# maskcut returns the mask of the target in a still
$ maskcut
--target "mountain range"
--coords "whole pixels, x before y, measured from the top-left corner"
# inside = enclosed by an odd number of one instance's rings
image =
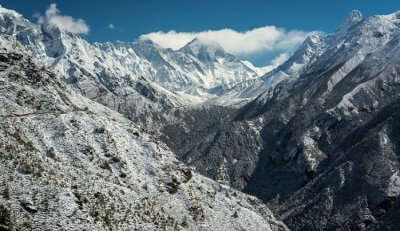
[[[226,52],[219,44],[195,39],[179,50],[165,49],[148,40],[110,43],[89,43],[81,37],[49,24],[34,24],[13,10],[0,8],[0,143],[1,163],[0,230],[259,230],[397,230],[400,211],[400,154],[399,150],[400,70],[400,12],[364,18],[360,11],[354,10],[333,34],[312,32],[286,62],[271,70],[257,67]]]

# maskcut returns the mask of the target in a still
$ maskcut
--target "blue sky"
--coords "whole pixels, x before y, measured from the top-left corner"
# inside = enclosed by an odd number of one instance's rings
[[[219,38],[224,37],[225,32],[234,37],[227,36],[225,41],[233,41],[236,37],[238,42],[243,40],[242,44],[248,44],[238,46],[233,42],[225,47],[232,53],[251,60],[257,65],[266,65],[276,56],[294,49],[303,35],[294,32],[308,32],[316,30],[323,31],[328,33],[333,32],[351,10],[358,9],[366,16],[377,14],[385,14],[400,10],[400,0],[390,0],[377,1],[369,0],[340,0],[332,1],[310,0],[306,1],[286,0],[267,1],[263,0],[246,1],[230,0],[205,0],[201,1],[177,0],[135,0],[131,1],[115,0],[111,1],[59,0],[42,0],[38,1],[16,0],[0,0],[0,4],[4,7],[16,10],[32,21],[37,21],[32,15],[39,13],[43,15],[52,3],[56,3],[60,15],[67,15],[77,19],[83,19],[90,30],[84,37],[90,41],[99,41],[99,42],[120,40],[125,41],[132,41],[146,34],[152,39],[158,39],[163,46],[179,46],[180,44],[170,44],[171,40],[184,42],[197,34],[190,33],[182,34],[180,32],[191,32],[218,31],[219,33],[203,34],[203,37]],[[277,30],[280,34],[274,37],[277,41],[272,42],[266,34],[265,40],[255,41],[264,48],[249,47],[255,37],[259,37],[259,33],[275,33]],[[177,32],[173,36],[165,37],[164,33],[154,34],[160,31],[166,32],[171,31]],[[253,30],[253,34],[248,35],[239,33]],[[233,29],[231,31],[219,31],[226,28]],[[292,40],[288,43],[278,44],[279,42]],[[263,47],[262,42],[271,42]],[[234,46],[243,48],[238,51]],[[273,28],[265,26],[275,26]]]

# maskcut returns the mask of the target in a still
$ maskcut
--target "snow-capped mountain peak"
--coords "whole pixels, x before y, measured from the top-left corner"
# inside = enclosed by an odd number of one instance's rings
[[[190,42],[182,48],[179,50],[182,52],[189,53],[193,55],[202,59],[207,59],[205,58],[214,59],[217,57],[221,57],[226,55],[225,51],[224,50],[221,45],[216,42],[208,40],[195,38]]]
[[[324,52],[326,45],[326,35],[320,32],[313,32],[307,37],[303,43],[293,55],[284,63],[279,67],[275,71],[282,71],[289,75],[296,76],[300,74],[306,67],[312,63]]]
[[[3,34],[11,36],[16,36],[19,31],[24,30],[27,25],[31,26],[29,21],[25,19],[22,15],[17,12],[16,11],[4,8],[0,5],[0,32]]]
[[[368,55],[380,49],[398,34],[400,26],[400,12],[387,15],[373,16],[367,18],[363,18],[362,13],[357,10],[349,12],[349,15],[333,34],[326,34],[315,32],[310,34],[292,56],[285,62],[259,79],[246,81],[238,84],[222,97],[219,101],[225,104],[232,98],[245,100],[252,99],[264,93],[265,97],[257,97],[263,100],[268,98],[272,89],[278,84],[283,81],[292,81],[298,78],[309,78],[312,73],[316,73],[331,69],[338,69],[333,76],[332,80],[328,83],[329,89],[343,78],[361,63]]]
[[[364,19],[363,16],[362,12],[358,10],[352,10],[348,15],[347,17],[338,29],[338,32],[344,32],[351,27],[356,24],[360,22]]]
[[[39,57],[56,71],[67,79],[76,79],[72,82],[77,84],[82,81],[81,76],[91,75],[94,79],[105,75],[114,77],[116,81],[122,76],[129,77],[131,81],[135,81],[141,76],[173,94],[187,94],[197,97],[199,102],[223,93],[223,91],[242,81],[259,77],[258,70],[253,69],[251,65],[247,65],[238,58],[226,52],[219,44],[202,39],[195,39],[179,50],[166,49],[149,40],[139,40],[132,42],[98,43],[91,44],[78,35],[63,30],[54,25],[46,23],[39,24],[31,23],[16,11],[0,8],[0,29],[3,34],[14,37],[33,54]],[[190,97],[186,102],[194,99]],[[117,82],[112,85],[121,85]]]

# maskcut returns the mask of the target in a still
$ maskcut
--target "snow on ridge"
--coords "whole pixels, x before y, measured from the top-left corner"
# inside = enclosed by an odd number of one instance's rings
[[[5,8],[1,5],[0,6],[0,17],[3,17],[5,15],[12,15],[10,16],[17,18],[17,17],[21,17],[23,16],[14,10],[9,9]]]

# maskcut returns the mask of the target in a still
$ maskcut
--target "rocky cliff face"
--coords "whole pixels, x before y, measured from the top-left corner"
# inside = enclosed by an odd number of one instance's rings
[[[176,159],[174,154],[163,144],[139,128],[139,126],[121,115],[77,93],[62,81],[61,77],[48,70],[44,65],[28,54],[24,50],[18,43],[1,37],[0,42],[0,182],[0,230],[209,230],[288,230],[282,222],[276,220],[268,208],[259,200],[219,184],[200,175]]]

